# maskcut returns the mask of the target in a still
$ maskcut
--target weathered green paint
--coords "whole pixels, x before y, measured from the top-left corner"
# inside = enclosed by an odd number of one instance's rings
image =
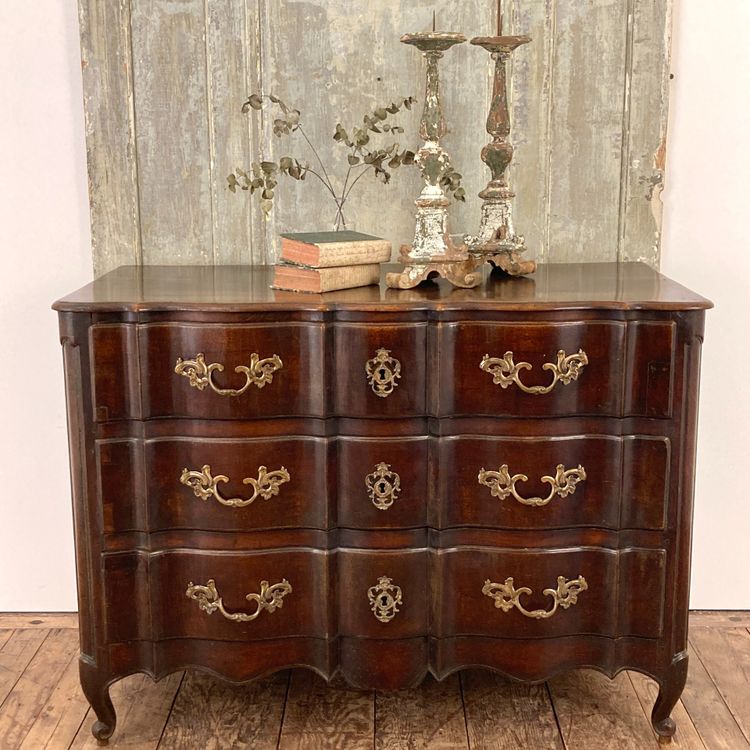
[[[424,61],[398,40],[404,33],[431,29],[434,7],[439,31],[459,31],[471,37],[495,32],[496,0],[387,0],[362,5],[343,0],[132,0],[79,0],[80,9],[95,270],[97,275],[124,263],[261,263],[275,260],[278,232],[331,228],[336,211],[332,200],[309,179],[304,183],[282,181],[271,221],[264,221],[257,201],[226,191],[226,175],[264,154],[276,160],[286,154],[315,163],[302,138],[275,139],[269,112],[241,115],[240,105],[252,91],[274,92],[303,111],[304,123],[336,181],[346,172],[345,149],[332,141],[333,127],[339,119],[348,127],[376,106],[413,93],[421,103],[397,118],[408,130],[398,141],[415,148],[424,87]],[[529,257],[544,261],[636,259],[658,265],[668,89],[671,0],[505,0],[506,33],[530,33],[534,41],[514,54],[510,91],[516,152],[511,171],[517,231],[526,236]],[[480,214],[479,193],[490,175],[480,158],[490,97],[491,63],[485,51],[467,44],[449,50],[441,64],[441,86],[449,132],[443,142],[464,179],[468,203],[451,208],[452,231],[476,233]],[[414,200],[421,186],[418,169],[400,169],[387,187],[366,176],[346,206],[350,228],[387,236],[397,246],[414,238]]]

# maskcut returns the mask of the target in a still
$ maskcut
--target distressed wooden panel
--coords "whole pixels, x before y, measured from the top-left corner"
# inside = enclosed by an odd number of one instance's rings
[[[485,0],[466,0],[460,4],[449,0],[387,0],[362,6],[346,0],[315,0],[307,2],[264,2],[262,74],[265,92],[274,92],[303,112],[303,123],[320,153],[335,183],[340,184],[346,173],[346,149],[332,140],[335,124],[340,118],[345,126],[360,124],[363,115],[402,96],[415,95],[420,103],[398,117],[407,132],[398,138],[403,145],[419,146],[417,131],[424,95],[424,62],[417,50],[398,42],[403,33],[430,29],[435,8],[438,28],[472,34],[492,30],[496,3]],[[478,155],[486,138],[484,124],[489,104],[489,56],[482,50],[465,43],[447,52],[441,65],[444,109],[451,132],[444,141],[456,168],[465,175],[467,196],[476,196],[488,180]],[[357,230],[385,235],[395,246],[412,241],[414,233],[414,200],[421,187],[417,169],[396,170],[392,184],[386,188],[369,175],[363,178],[349,202],[347,214]],[[332,228],[336,208],[330,196],[309,180],[301,185],[284,185],[269,229],[273,238],[278,232]],[[271,118],[267,119],[265,133],[274,159],[286,153],[300,155],[315,165],[301,138],[279,141],[271,135]],[[452,232],[474,231],[479,220],[478,199],[452,208]],[[384,133],[383,145],[394,142]]]
[[[558,0],[555,9],[555,34],[552,58],[552,91],[553,103],[549,167],[550,173],[550,195],[547,255],[551,262],[567,262],[616,260],[619,235],[619,211],[624,103],[623,94],[626,71],[626,41],[628,3],[621,0],[577,0],[573,2]]]
[[[79,7],[83,84],[92,232],[92,246],[95,274],[100,275],[121,265],[140,262],[138,183],[136,164],[130,32],[130,13],[129,0],[116,0],[104,3],[93,0],[80,0]]]
[[[468,36],[492,33],[496,23],[496,0],[411,0],[388,0],[363,6],[340,0],[117,0],[105,3],[80,0],[95,271],[98,275],[122,263],[261,263],[274,261],[278,232],[330,228],[336,211],[330,196],[310,177],[303,185],[283,178],[272,218],[265,222],[255,199],[226,191],[226,175],[262,156],[276,159],[288,153],[316,165],[302,137],[274,139],[271,112],[242,116],[240,106],[252,91],[275,92],[302,110],[304,125],[338,185],[347,171],[346,149],[330,139],[337,121],[354,126],[373,107],[407,95],[424,96],[424,63],[417,51],[398,42],[403,32],[429,29],[434,7],[440,29],[460,30]],[[658,266],[668,93],[671,0],[504,0],[506,29],[532,35],[534,41],[514,54],[511,96],[516,156],[511,177],[516,193],[516,228],[527,237],[528,255],[544,261],[642,260]],[[479,192],[489,176],[478,155],[488,139],[485,128],[491,81],[489,55],[468,44],[449,50],[442,62],[444,105],[450,131],[444,142],[465,179],[468,202],[452,208],[452,232],[475,231],[479,217]],[[414,198],[421,184],[417,169],[398,169],[388,188],[366,175],[348,203],[347,217],[355,229],[386,235],[396,247],[414,237]],[[415,147],[421,103],[398,117],[407,132],[397,138],[404,146]]]
[[[525,236],[528,257],[543,261],[547,260],[547,221],[550,193],[550,173],[548,168],[552,110],[552,57],[554,49],[554,0],[512,0],[511,32],[531,35],[533,42],[518,49],[512,59],[511,89],[509,93],[512,109],[512,138],[515,150],[510,177],[512,188],[517,193],[514,210],[517,232]]]
[[[259,240],[255,240],[253,230],[261,219],[257,201],[250,205],[228,191],[226,176],[238,166],[245,166],[252,161],[252,145],[259,141],[253,123],[240,110],[249,90],[256,91],[260,88],[258,0],[206,0],[206,46],[209,138],[214,260],[219,264],[245,264],[263,261],[264,236],[261,228]]]
[[[658,269],[662,224],[662,208],[661,196],[664,186],[670,66],[672,0],[632,0],[634,4],[628,41],[630,49],[629,76],[626,82],[626,101],[628,109],[628,126],[625,130],[627,146],[623,163],[623,202],[621,208],[621,230],[619,259],[627,261],[643,261]]]
[[[142,261],[146,264],[209,264],[213,262],[212,214],[207,105],[206,48],[206,22],[204,0],[132,0],[132,33],[139,175],[141,210]]]

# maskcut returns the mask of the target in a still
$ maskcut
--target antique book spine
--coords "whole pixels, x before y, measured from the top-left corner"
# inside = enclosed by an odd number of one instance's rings
[[[317,269],[284,264],[276,265],[275,277],[271,288],[304,292],[321,293],[362,286],[378,283],[380,278],[380,264],[355,265]]]
[[[282,236],[281,260],[318,268],[371,264],[390,261],[392,251],[392,243],[386,240],[378,239],[353,239],[337,242],[325,242],[315,243],[302,241],[291,236]]]

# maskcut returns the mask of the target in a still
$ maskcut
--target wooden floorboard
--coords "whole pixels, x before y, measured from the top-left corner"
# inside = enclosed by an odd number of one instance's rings
[[[689,616],[690,628],[698,627],[727,628],[750,627],[750,611],[692,611]]]
[[[0,748],[14,748],[20,746],[43,709],[62,676],[72,657],[78,652],[78,637],[76,631],[69,629],[51,630],[3,702],[0,714]]]
[[[14,630],[5,640],[0,651],[0,710],[14,687],[48,635],[50,631],[42,630]]]
[[[672,750],[712,750],[703,743],[682,702],[679,700],[672,713],[672,718],[676,721],[677,731],[671,743]],[[646,717],[650,718],[651,712],[657,697],[659,690],[658,684],[653,680],[641,674],[630,671],[629,676],[642,708]]]
[[[54,629],[69,628],[78,630],[78,617],[77,613],[48,613],[44,614],[34,613],[0,613],[0,629]]]
[[[109,744],[110,748],[126,748],[130,750],[155,750],[157,749],[184,673],[175,673],[157,683],[145,675],[133,675],[114,684],[111,689],[111,697],[117,712],[117,728]],[[90,710],[71,746],[75,750],[92,750],[99,747],[90,730],[95,718]]]
[[[682,695],[682,701],[691,719],[708,750],[745,750],[750,747],[737,723],[718,690],[711,676],[692,646],[688,649],[690,660],[687,683]]]
[[[697,627],[690,630],[690,641],[733,717],[742,731],[746,739],[750,742],[750,633],[745,628],[729,629],[715,629],[703,627]]]
[[[186,674],[159,745],[162,750],[192,750],[198,746],[207,750],[276,750],[282,721],[290,674],[286,672],[245,685],[233,685],[206,674],[193,672]]]
[[[119,722],[109,746],[114,750],[334,750],[501,750],[523,748],[538,750],[640,750],[660,747],[649,721],[658,688],[654,681],[637,673],[621,673],[613,682],[594,670],[578,670],[536,686],[517,684],[488,671],[470,670],[439,683],[429,676],[420,688],[392,693],[353,690],[337,679],[331,686],[308,670],[294,670],[238,687],[199,672],[176,673],[157,683],[145,675],[133,675],[115,684],[111,691]],[[82,693],[78,678],[78,636],[73,615],[0,615],[0,750],[87,750],[99,747],[90,732],[94,718]],[[673,713],[678,729],[671,748],[678,750],[750,750],[750,613],[741,612],[691,613],[689,682]]]
[[[405,748],[412,750],[467,750],[469,746],[460,681],[456,674],[441,682],[437,682],[429,674],[420,688],[386,693],[377,693],[375,697],[375,750],[401,750]]]
[[[627,673],[621,673],[613,680],[593,670],[577,670],[557,677],[548,683],[554,709],[566,748],[573,749],[616,748],[620,750],[641,750],[659,747]]]
[[[79,661],[77,652],[72,655],[61,677],[20,746],[20,750],[66,750],[72,743],[79,731],[89,710],[89,707],[80,685],[78,665]]]
[[[460,675],[464,700],[467,732],[471,750],[516,750],[520,748],[533,748],[537,750],[564,750],[546,685],[523,685],[486,670],[468,670]]]
[[[375,726],[375,697],[373,691],[360,691],[349,687],[339,680],[330,685],[309,670],[293,670],[279,741],[279,750],[372,750],[374,746]]]

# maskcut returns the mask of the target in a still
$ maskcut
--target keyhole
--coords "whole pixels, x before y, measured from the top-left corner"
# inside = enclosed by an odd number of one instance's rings
[[[384,608],[388,607],[388,598],[384,593],[380,598],[380,606]]]
[[[378,371],[378,375],[381,380],[385,380],[386,376],[387,378],[386,372],[387,372],[385,368],[380,368]]]
[[[380,482],[378,486],[379,492],[381,494],[385,494],[387,489],[387,486],[385,482]]]

